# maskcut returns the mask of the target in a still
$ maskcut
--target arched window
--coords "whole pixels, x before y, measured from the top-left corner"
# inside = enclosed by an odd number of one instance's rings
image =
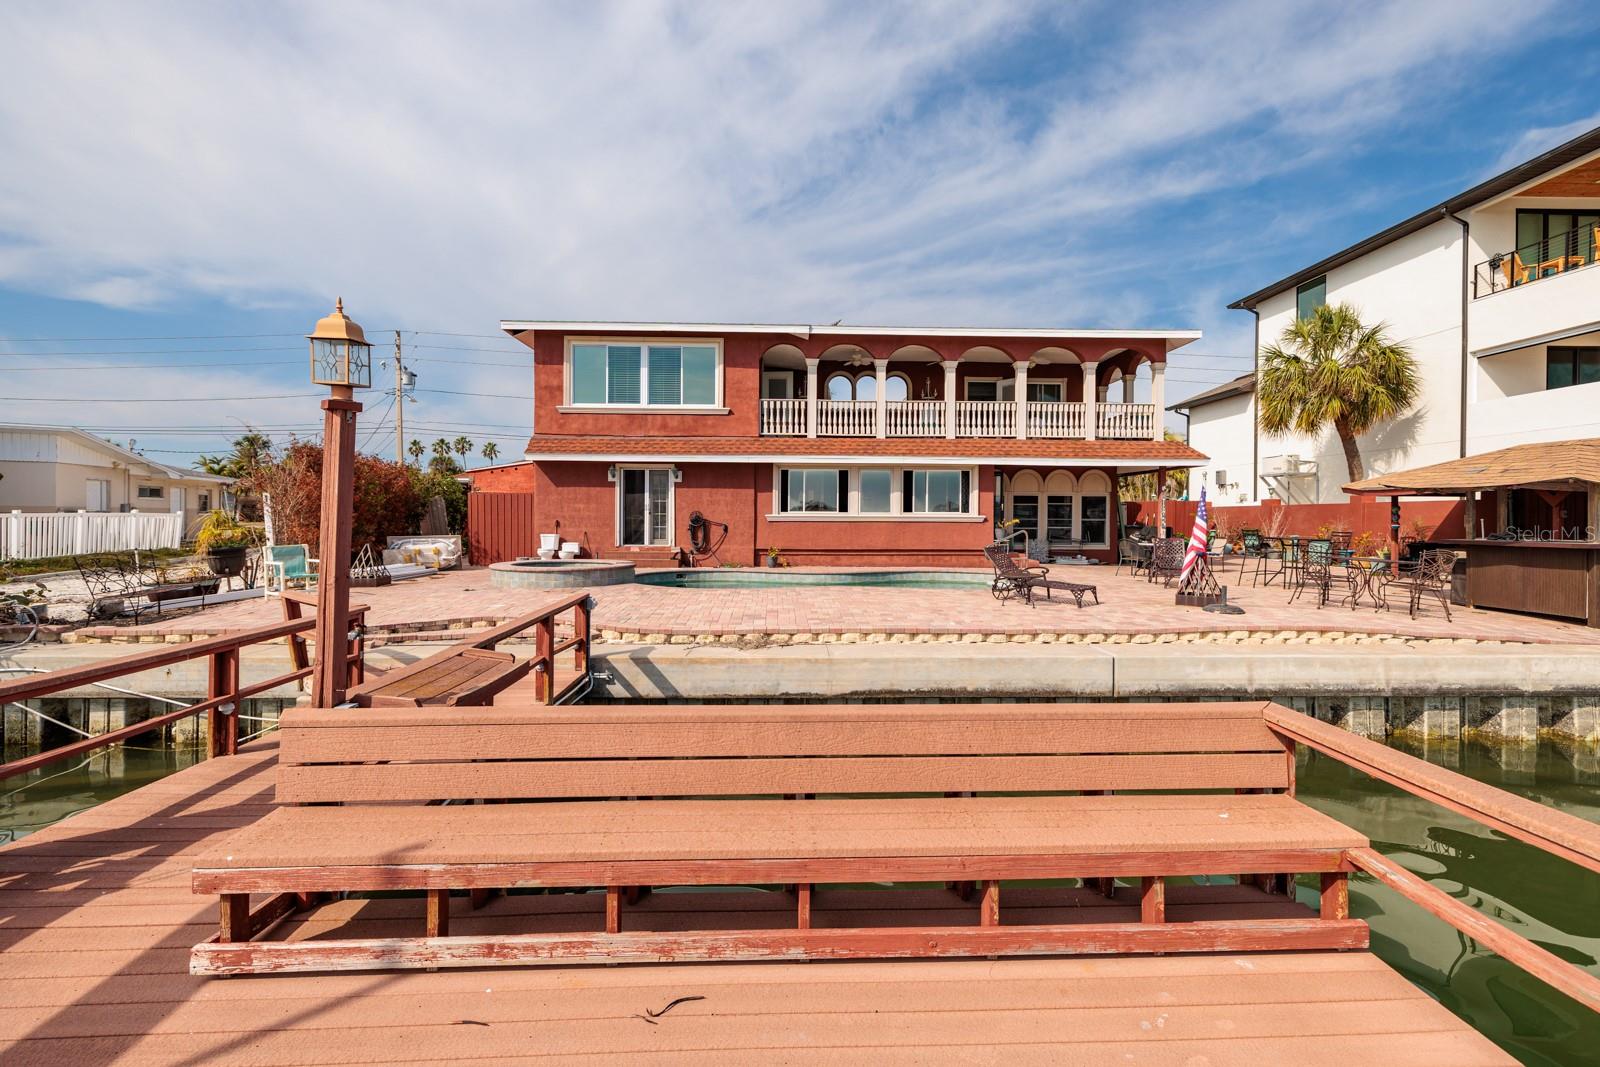
[[[859,401],[874,401],[876,397],[876,379],[874,374],[862,374],[855,379],[855,399]]]
[[[886,399],[891,402],[898,402],[908,400],[911,395],[910,379],[903,373],[897,372],[890,375],[886,382]]]
[[[1084,473],[1079,481],[1079,541],[1086,546],[1101,547],[1109,545],[1111,484],[1109,479],[1102,471],[1089,471]]]
[[[826,399],[834,401],[846,401],[854,399],[854,383],[848,374],[840,373],[835,373],[828,378],[825,384],[825,393]]]

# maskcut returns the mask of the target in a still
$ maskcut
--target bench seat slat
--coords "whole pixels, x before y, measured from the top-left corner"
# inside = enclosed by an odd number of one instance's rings
[[[684,861],[1025,855],[1067,857],[1083,854],[1164,854],[1192,849],[1198,839],[1210,850],[1232,852],[1365,847],[1366,837],[1287,796],[1275,795],[1164,797],[1164,808],[1131,805],[1134,818],[1107,818],[1117,801],[1136,797],[993,797],[873,801],[882,810],[871,820],[853,800],[588,802],[481,806],[280,808],[198,861],[196,869],[524,862]]]
[[[1174,752],[1282,752],[1283,744],[1260,719],[1219,719],[1203,729],[1179,734],[1169,722],[1150,718],[1130,719],[1108,715],[1103,718],[1043,719],[986,709],[982,714],[948,718],[879,721],[881,725],[827,715],[799,721],[690,719],[641,722],[589,722],[483,723],[475,713],[472,721],[391,729],[367,725],[281,730],[280,760],[286,765],[351,761],[391,761],[670,757],[1016,754],[1084,754]]]
[[[1017,756],[796,758],[538,761],[281,766],[277,796],[282,802],[353,802],[524,797],[677,796],[803,793],[1225,789],[1239,788],[1282,789],[1288,785],[1287,765],[1282,753]]]

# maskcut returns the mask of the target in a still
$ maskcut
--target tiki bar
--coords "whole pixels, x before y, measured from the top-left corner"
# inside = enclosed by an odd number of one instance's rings
[[[1392,539],[1398,540],[1400,497],[1457,496],[1464,499],[1466,537],[1430,542],[1461,553],[1466,601],[1470,606],[1575,619],[1600,627],[1600,437],[1570,441],[1527,444],[1346,484],[1346,493],[1391,497]]]

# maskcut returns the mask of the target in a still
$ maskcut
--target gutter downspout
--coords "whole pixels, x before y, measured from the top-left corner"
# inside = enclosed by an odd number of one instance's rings
[[[1460,315],[1460,358],[1461,366],[1459,403],[1460,407],[1458,457],[1467,457],[1468,409],[1470,359],[1468,329],[1470,260],[1469,255],[1470,223],[1446,207],[1443,212],[1461,227],[1462,235]]]
[[[1253,306],[1248,309],[1254,317],[1254,340],[1253,361],[1254,385],[1251,392],[1249,404],[1252,412],[1252,461],[1251,500],[1257,502],[1261,500],[1259,470],[1259,407],[1257,399],[1260,387],[1259,374],[1260,350],[1260,317],[1258,309]]]

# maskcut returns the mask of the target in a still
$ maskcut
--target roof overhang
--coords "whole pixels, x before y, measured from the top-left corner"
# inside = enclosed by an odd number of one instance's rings
[[[772,453],[726,454],[611,452],[600,450],[582,453],[527,451],[523,459],[530,462],[592,462],[646,464],[780,464],[794,466],[914,464],[931,467],[1012,466],[1084,467],[1142,470],[1202,467],[1207,461],[1204,457],[1073,456],[998,456],[975,453],[968,455],[919,455],[913,452],[897,455],[874,453],[852,453],[847,447],[833,453]]]
[[[1465,210],[1506,195],[1512,195],[1554,170],[1566,167],[1600,150],[1600,127],[1596,127],[1565,143],[1509,169],[1363,240],[1229,304],[1231,310],[1253,310],[1264,300],[1290,289],[1392,242]]]
[[[906,327],[846,325],[593,321],[501,320],[500,329],[512,335],[528,331],[547,331],[559,333],[698,334],[774,334],[800,337],[855,336],[974,338],[1017,338],[1051,340],[1109,340],[1164,341],[1168,352],[1201,338],[1201,331],[1188,329],[1152,330],[980,328],[976,327]]]

